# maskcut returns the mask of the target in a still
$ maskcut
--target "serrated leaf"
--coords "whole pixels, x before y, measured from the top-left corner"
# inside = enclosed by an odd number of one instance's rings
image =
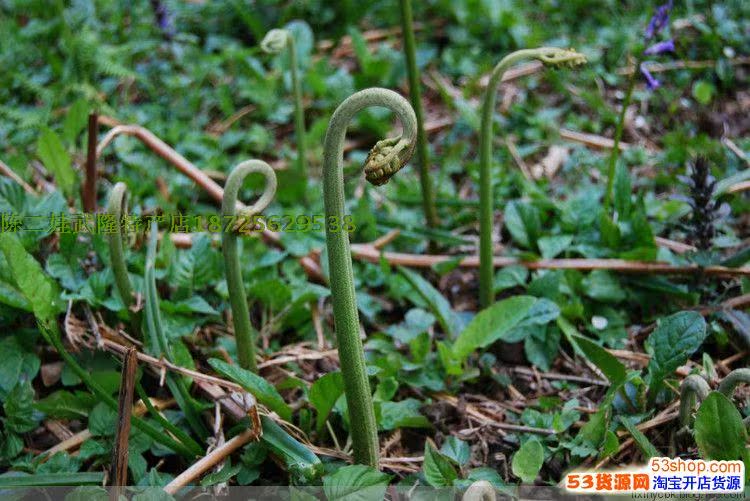
[[[390,481],[391,477],[371,467],[363,465],[351,465],[340,468],[323,479],[323,489],[328,500],[365,501],[373,499],[383,499],[385,492]]]
[[[448,458],[436,450],[427,442],[425,446],[423,468],[424,475],[428,483],[432,486],[437,488],[444,487],[450,487],[459,476]]]
[[[470,458],[470,449],[469,444],[452,435],[446,438],[446,439],[441,447],[440,452],[447,457],[455,461],[458,465],[462,466],[467,464]]]
[[[19,381],[9,393],[4,403],[3,407],[5,415],[3,419],[7,430],[20,434],[32,431],[36,427],[38,422],[34,415],[34,410],[32,405],[34,396],[34,390],[29,379],[23,381]]]
[[[0,233],[0,248],[7,262],[12,263],[11,272],[16,286],[24,296],[31,303],[35,316],[41,321],[47,321],[53,319],[62,309],[60,303],[60,292],[58,286],[45,274],[40,265],[24,248],[16,236],[10,233]]]
[[[664,379],[673,373],[677,368],[686,363],[688,359],[702,344],[707,334],[705,321],[700,313],[692,311],[687,311],[674,314],[660,320],[658,325],[647,340],[653,354],[648,366],[651,384],[649,389],[650,399],[654,398]]]
[[[253,373],[238,366],[230,364],[222,360],[213,358],[208,360],[209,364],[218,372],[241,386],[250,393],[261,403],[278,414],[283,419],[287,421],[291,420],[292,410],[285,402],[274,386],[258,375]]]

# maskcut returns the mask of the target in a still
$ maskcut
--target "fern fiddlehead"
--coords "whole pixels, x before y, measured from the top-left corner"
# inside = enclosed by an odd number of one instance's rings
[[[354,285],[350,246],[348,234],[340,228],[335,232],[332,224],[343,220],[345,210],[343,168],[343,154],[345,137],[348,124],[359,111],[371,106],[380,106],[389,108],[397,115],[403,126],[403,133],[400,137],[382,140],[376,143],[368,156],[364,166],[365,178],[374,185],[384,185],[409,159],[413,153],[416,136],[416,117],[408,101],[395,92],[380,88],[371,88],[355,93],[340,104],[329,122],[324,144],[323,186],[326,218],[326,235],[335,326],[340,361],[350,419],[355,462],[378,467],[378,442],[376,425],[359,326],[359,320]]]
[[[305,122],[302,91],[302,85],[299,73],[295,41],[290,30],[283,29],[272,29],[266,35],[261,43],[261,49],[265,52],[271,54],[279,54],[287,47],[290,58],[290,69],[292,82],[294,103],[295,131],[295,136],[297,144],[297,171],[304,181],[307,178],[305,136]]]
[[[133,310],[135,299],[134,301],[133,289],[128,274],[125,257],[123,228],[127,211],[127,186],[119,181],[112,189],[108,201],[108,212],[113,219],[117,229],[108,234],[111,266],[113,272],[115,284],[128,313],[133,334],[140,337],[141,327],[141,312]]]
[[[696,404],[696,399],[700,402],[704,400],[711,391],[709,385],[703,377],[694,374],[687,377],[682,383],[680,389],[679,424],[680,429],[684,428],[689,424],[690,416]]]
[[[537,60],[548,66],[568,66],[572,67],[585,63],[586,59],[583,55],[572,50],[549,47],[543,47],[534,49],[525,49],[514,52],[502,59],[493,69],[486,89],[482,106],[480,140],[480,263],[480,304],[482,308],[489,306],[494,297],[492,289],[493,266],[492,237],[493,210],[491,169],[493,116],[496,100],[497,89],[506,70],[516,63],[523,60]]]
[[[239,362],[242,367],[253,372],[257,371],[255,352],[255,333],[250,321],[245,288],[242,281],[241,269],[237,245],[237,236],[234,227],[227,227],[222,235],[222,245],[227,283],[231,306]],[[253,173],[262,173],[266,179],[266,186],[260,198],[252,205],[242,211],[241,217],[248,218],[259,213],[267,207],[275,195],[277,184],[275,172],[267,163],[259,160],[250,160],[241,163],[234,168],[228,177],[226,182],[222,204],[222,215],[225,220],[233,221],[238,215],[236,211],[238,192],[246,176]]]

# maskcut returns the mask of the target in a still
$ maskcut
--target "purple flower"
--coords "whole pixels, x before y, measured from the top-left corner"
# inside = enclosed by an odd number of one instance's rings
[[[675,51],[674,39],[670,39],[660,42],[656,43],[647,48],[644,52],[645,55],[657,55]]]
[[[655,79],[646,66],[646,62],[642,62],[639,67],[641,72],[646,80],[648,88],[652,91],[656,89],[661,85],[659,80]]]
[[[650,20],[648,25],[644,33],[646,40],[649,40],[659,34],[669,22],[670,12],[673,5],[673,0],[669,0],[668,3],[662,5],[657,8],[656,11]]]
[[[151,0],[151,5],[154,11],[157,26],[162,32],[165,38],[170,39],[174,38],[175,32],[174,28],[172,25],[171,17],[164,3],[159,0]]]

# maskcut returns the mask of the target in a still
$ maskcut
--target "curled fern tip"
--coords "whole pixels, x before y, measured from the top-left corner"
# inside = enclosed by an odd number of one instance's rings
[[[369,153],[364,165],[364,171],[366,180],[374,185],[379,186],[387,183],[393,175],[403,168],[412,156],[414,149],[414,143],[405,140],[400,137],[387,138],[376,143]]]
[[[278,54],[287,46],[288,42],[289,32],[283,29],[272,29],[265,36],[260,45],[261,48],[264,52],[272,54]]]

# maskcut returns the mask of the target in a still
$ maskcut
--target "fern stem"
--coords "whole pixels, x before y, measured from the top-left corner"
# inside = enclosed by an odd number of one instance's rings
[[[241,268],[237,244],[237,235],[233,228],[226,228],[222,235],[222,249],[224,257],[225,270],[230,301],[239,362],[241,367],[257,373],[255,341],[256,333],[250,321],[246,293],[242,279]],[[259,160],[251,160],[240,163],[232,170],[226,182],[222,204],[222,213],[224,220],[233,221],[237,215],[236,208],[239,190],[245,177],[252,173],[262,173],[266,179],[266,185],[264,191],[256,203],[244,210],[242,216],[246,218],[256,214],[266,208],[273,198],[276,191],[277,183],[275,172],[267,163]]]
[[[725,395],[727,398],[731,398],[738,385],[742,383],[750,384],[750,369],[746,368],[739,369],[736,369],[730,372],[721,382],[718,388],[718,391]]]
[[[689,424],[690,415],[695,406],[697,397],[699,402],[705,399],[711,390],[708,384],[704,378],[698,375],[690,375],[685,379],[681,385],[680,394],[679,419],[680,430]]]
[[[133,311],[134,300],[133,289],[128,274],[125,257],[124,242],[124,226],[127,213],[127,186],[119,181],[111,190],[108,203],[108,212],[114,219],[117,226],[117,231],[110,232],[109,239],[110,262],[114,277],[115,285],[126,309],[134,336],[141,338],[141,324],[142,320],[140,312]]]
[[[422,202],[425,219],[428,228],[436,228],[438,224],[433,183],[430,173],[428,147],[424,125],[424,117],[421,94],[421,84],[420,73],[416,63],[416,53],[411,0],[400,0],[402,29],[409,84],[409,93],[410,101],[414,110],[417,122],[417,164],[419,169],[422,197]]]
[[[380,88],[371,88],[355,93],[340,104],[329,121],[324,146],[323,185],[326,219],[326,235],[335,326],[340,361],[349,413],[355,462],[377,467],[379,450],[376,423],[360,334],[349,238],[347,233],[341,229],[345,208],[343,169],[343,152],[347,126],[358,112],[370,106],[387,107],[397,114],[403,126],[403,135],[397,138],[386,139],[376,143],[369,155],[364,167],[367,180],[376,185],[383,184],[407,162],[413,152],[416,136],[416,117],[408,101],[393,91]]]
[[[549,66],[559,66],[564,65],[573,66],[582,64],[586,61],[583,55],[571,50],[547,47],[532,49],[524,49],[511,53],[501,60],[493,69],[486,89],[482,106],[480,138],[480,179],[479,183],[480,205],[480,287],[479,300],[482,308],[489,306],[493,301],[492,227],[493,223],[493,182],[491,172],[493,120],[497,90],[504,74],[511,66],[520,61],[530,59],[536,59]]]

